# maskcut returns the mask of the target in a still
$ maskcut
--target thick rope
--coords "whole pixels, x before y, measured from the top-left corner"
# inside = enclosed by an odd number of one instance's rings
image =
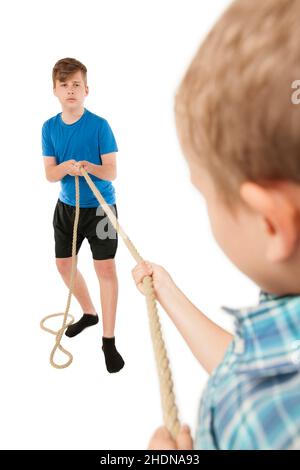
[[[151,335],[154,352],[159,381],[161,401],[164,423],[173,438],[176,439],[180,426],[173,388],[172,376],[166,349],[162,334],[161,326],[158,314],[152,276],[145,276],[143,280]],[[73,233],[72,252],[72,269],[67,306],[64,314],[58,314],[50,315],[41,321],[41,327],[45,330],[56,335],[56,343],[52,351],[50,358],[50,362],[54,367],[59,368],[68,367],[72,361],[72,355],[62,347],[60,343],[63,333],[67,326],[73,322],[74,318],[67,324],[67,318],[70,305],[76,267],[76,244],[79,213],[79,187],[78,176],[75,176],[76,198],[76,209]],[[117,218],[96,187],[88,174],[83,168],[79,168],[91,190],[106,214],[114,228],[122,238],[128,249],[137,263],[144,261],[135,247],[120,225]],[[64,315],[63,324],[60,330],[56,332],[44,326],[44,322],[50,317]],[[57,349],[65,353],[69,358],[66,364],[58,365],[54,362],[54,355]]]
[[[80,212],[79,201],[80,196],[79,189],[79,182],[78,177],[75,177],[76,206],[75,211],[75,219],[73,229],[72,252],[72,260],[70,280],[69,290],[66,308],[64,313],[57,313],[49,315],[42,319],[40,323],[41,328],[46,331],[56,336],[56,341],[50,355],[50,364],[54,367],[58,369],[62,369],[67,367],[73,362],[73,357],[71,353],[64,348],[61,344],[61,340],[64,332],[67,327],[74,322],[74,318],[69,312],[74,284],[74,280],[77,267],[77,260],[76,251],[77,237],[79,217],[79,210]],[[44,326],[44,324],[47,320],[59,316],[63,316],[63,321],[62,325],[60,329],[56,331]],[[55,363],[54,357],[57,350],[58,349],[63,353],[69,358],[67,362],[62,364]],[[70,321],[66,322],[68,317],[70,317]]]

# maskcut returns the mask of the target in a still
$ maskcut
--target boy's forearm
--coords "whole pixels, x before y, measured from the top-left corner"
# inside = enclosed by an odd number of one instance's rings
[[[61,164],[57,165],[54,165],[50,167],[48,167],[47,172],[47,177],[48,181],[52,182],[56,182],[59,181],[67,174],[65,166],[62,162]]]
[[[88,172],[101,179],[109,181],[113,181],[116,177],[116,170],[114,165],[110,165],[108,164],[102,165],[90,164],[90,168]]]
[[[190,301],[176,285],[172,281],[169,285],[162,289],[157,294],[157,299],[169,316],[187,343],[194,355],[209,374],[221,361],[227,348],[232,340],[233,336],[225,330],[213,322],[191,303]]]

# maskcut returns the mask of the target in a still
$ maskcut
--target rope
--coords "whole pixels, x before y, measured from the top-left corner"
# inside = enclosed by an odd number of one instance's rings
[[[57,313],[49,315],[42,319],[40,323],[41,328],[46,331],[56,336],[55,344],[51,352],[50,357],[50,364],[54,367],[58,369],[62,369],[67,367],[73,362],[73,357],[71,353],[64,348],[61,344],[61,340],[64,332],[67,327],[74,322],[74,318],[69,312],[71,301],[74,283],[75,274],[77,269],[77,259],[76,252],[77,236],[79,217],[79,181],[77,175],[75,178],[76,206],[75,213],[75,219],[73,229],[72,252],[72,260],[70,280],[69,290],[66,308],[64,313]],[[59,316],[63,316],[63,321],[62,325],[60,329],[56,331],[49,328],[44,325],[47,320]],[[68,357],[67,362],[60,364],[56,363],[54,359],[55,354],[58,349]],[[66,322],[68,317],[70,317],[70,321]]]
[[[180,426],[173,388],[172,376],[166,349],[162,334],[161,326],[158,313],[153,283],[152,276],[144,276],[143,283],[146,300],[150,330],[159,382],[161,402],[164,423],[173,438],[176,439]],[[75,223],[74,221],[72,248],[72,268],[67,306],[65,312],[56,314],[50,315],[43,319],[40,324],[44,330],[56,335],[56,342],[50,356],[50,361],[51,365],[57,368],[64,368],[69,366],[73,359],[71,353],[65,350],[60,344],[63,333],[69,324],[73,323],[74,319],[68,312],[69,312],[77,261],[76,256],[76,249],[77,233],[79,214],[79,185],[78,176],[75,176],[76,202]],[[128,249],[137,263],[144,261],[132,242],[119,224],[118,220],[91,179],[87,172],[81,166],[80,170],[91,190],[106,214],[114,228],[122,238]],[[57,331],[52,330],[44,326],[44,322],[51,317],[54,317],[64,315],[62,327]],[[59,365],[53,360],[57,349],[66,354],[69,359],[65,364]],[[71,316],[71,321],[67,323],[67,316]]]

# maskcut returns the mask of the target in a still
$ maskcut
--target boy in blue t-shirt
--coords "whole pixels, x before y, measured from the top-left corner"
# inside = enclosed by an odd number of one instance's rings
[[[107,370],[111,373],[120,371],[124,365],[124,360],[116,349],[114,333],[118,290],[118,283],[114,258],[117,250],[118,236],[78,168],[83,167],[88,173],[94,183],[117,217],[115,192],[112,182],[116,177],[116,153],[118,149],[113,133],[107,121],[84,108],[84,101],[89,92],[87,84],[87,69],[82,63],[72,58],[66,58],[58,61],[55,65],[52,73],[54,94],[60,101],[62,112],[46,121],[42,129],[42,146],[47,180],[51,182],[61,181],[61,187],[53,218],[55,245],[56,265],[65,283],[69,286],[72,256],[72,241],[76,202],[75,195],[75,175],[79,176],[80,198],[80,212],[76,251],[77,255],[84,238],[87,238],[92,252],[95,270],[99,281],[103,323],[102,349],[104,353]],[[99,320],[83,276],[77,269],[74,281],[73,293],[83,310],[83,315],[79,321],[69,326],[66,331],[67,337],[74,337],[87,327],[97,324]]]

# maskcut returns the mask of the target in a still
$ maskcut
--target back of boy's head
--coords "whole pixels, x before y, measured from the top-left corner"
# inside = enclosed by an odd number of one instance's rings
[[[55,89],[56,80],[63,82],[65,81],[77,72],[81,71],[84,83],[87,84],[87,70],[86,66],[79,61],[73,58],[64,58],[57,61],[53,68],[52,73],[53,86]]]
[[[236,0],[228,9],[215,25],[199,49],[187,71],[176,95],[175,106],[178,134],[186,155],[194,161],[207,169],[223,199],[230,205],[236,203],[239,198],[239,186],[244,181],[290,180],[300,184],[300,106],[292,103],[292,84],[296,79],[300,79],[300,0]]]

